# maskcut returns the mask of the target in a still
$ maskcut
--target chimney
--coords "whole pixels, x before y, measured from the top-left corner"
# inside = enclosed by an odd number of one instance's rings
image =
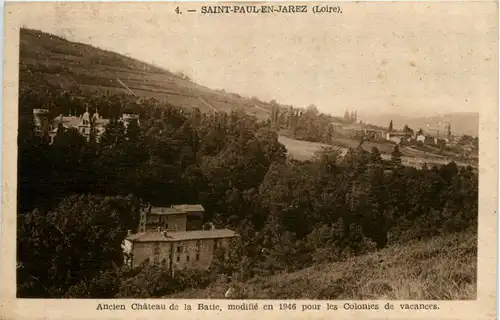
[[[128,230],[127,232],[127,236],[128,238],[131,234],[131,230]]]

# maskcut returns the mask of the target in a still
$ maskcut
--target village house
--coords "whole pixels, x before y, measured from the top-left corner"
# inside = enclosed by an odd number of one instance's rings
[[[462,153],[463,157],[471,157],[478,153],[474,145],[470,143],[463,146],[462,147]]]
[[[351,138],[359,138],[365,135],[365,129],[363,125],[354,123],[353,124],[345,125],[342,126],[341,129],[343,131],[343,135],[347,136]]]
[[[140,223],[136,234],[129,233],[122,246],[125,257],[125,263],[133,268],[145,263],[150,263],[163,266],[171,271],[187,268],[209,268],[217,248],[227,248],[231,240],[238,236],[234,231],[227,229],[216,229],[213,224],[209,223],[202,225],[202,221],[204,210],[202,205],[175,205],[168,207],[147,207],[140,212]]]
[[[387,133],[386,134],[386,139],[387,141],[391,141],[397,144],[405,143],[403,142],[406,141],[407,137],[407,133],[401,132],[389,132]]]
[[[425,143],[426,137],[424,134],[419,134],[417,135],[416,135],[415,139],[418,143],[419,142]]]
[[[124,113],[120,118],[120,119],[123,123],[126,129],[130,124],[132,122],[136,122],[140,127],[140,124],[139,115],[134,113]]]
[[[446,145],[446,140],[438,137],[430,136],[425,136],[425,138],[424,143],[427,145],[438,146],[442,146]]]
[[[364,138],[370,141],[376,141],[383,140],[384,134],[385,133],[381,130],[373,129],[363,129],[363,134]]]

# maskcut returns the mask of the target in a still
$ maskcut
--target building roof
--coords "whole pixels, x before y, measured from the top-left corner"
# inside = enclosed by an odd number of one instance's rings
[[[408,134],[404,132],[396,132],[392,131],[394,132],[389,132],[387,133],[391,136],[398,137],[406,136]]]
[[[75,116],[57,116],[59,117],[55,117],[52,121],[52,126],[57,126],[60,122],[65,127],[78,127],[83,124],[82,123],[82,118]],[[99,118],[94,120],[94,125],[99,126],[104,126],[108,124],[109,123],[109,119],[108,119]]]
[[[97,126],[104,126],[108,124],[109,124],[110,120],[108,119],[99,118],[94,120],[94,125]]]
[[[180,205],[173,205],[170,207],[151,207],[149,213],[153,214],[162,215],[189,214],[187,213],[198,212],[203,212],[205,211],[202,205],[198,204],[191,205],[187,204],[184,204]]]
[[[205,211],[203,206],[200,204],[182,204],[180,205],[173,205],[172,208],[174,208],[178,210],[181,210],[189,212],[194,212]]]
[[[81,124],[81,120],[79,117],[73,116],[62,116],[64,117],[58,116],[52,120],[52,124],[56,126],[60,123],[62,123],[63,126],[68,127],[77,127]]]
[[[238,236],[236,232],[228,229],[213,229],[211,230],[203,230],[181,231],[166,231],[166,237],[163,233],[156,231],[149,231],[130,235],[126,239],[132,242],[171,242],[191,240],[211,239],[224,238],[230,238]]]
[[[160,215],[167,215],[182,214],[186,214],[187,212],[181,210],[177,210],[173,208],[169,207],[151,207],[148,212],[148,213]]]
[[[361,124],[347,124],[349,125],[344,125],[343,128],[345,130],[361,130],[365,129],[365,126]]]

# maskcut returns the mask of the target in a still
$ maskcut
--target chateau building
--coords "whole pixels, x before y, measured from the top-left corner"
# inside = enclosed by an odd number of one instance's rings
[[[215,229],[212,224],[206,224],[204,229],[201,223],[204,210],[202,205],[175,205],[167,208],[149,207],[141,211],[138,232],[132,235],[131,230],[123,243],[123,247],[125,258],[125,263],[132,267],[137,267],[144,263],[150,263],[163,266],[172,272],[179,269],[190,268],[209,268],[217,248],[228,248],[231,240],[238,236],[234,231],[227,229]]]
[[[109,122],[109,119],[103,119],[97,111],[91,116],[87,107],[85,113],[79,117],[71,115],[67,116],[63,116],[62,114],[51,121],[51,130],[49,134],[52,143],[57,133],[60,124],[67,129],[73,128],[77,130],[89,142],[92,134],[94,134],[98,142],[104,132],[106,126]]]
[[[66,129],[72,128],[77,130],[88,142],[93,134],[98,142],[99,141],[110,121],[109,119],[105,119],[100,116],[97,110],[91,115],[89,112],[87,107],[85,112],[80,116],[76,116],[71,113],[67,116],[61,114],[49,121],[50,111],[47,109],[34,109],[33,111],[35,130],[35,135],[48,138],[50,144],[53,143],[61,124]],[[140,125],[138,114],[123,114],[120,119],[126,127],[133,121],[135,121]]]
[[[132,267],[137,267],[144,263],[149,263],[163,266],[172,271],[187,268],[194,268],[205,269],[209,267],[216,251],[219,247],[228,248],[231,239],[237,236],[234,231],[226,229],[196,230],[188,231],[162,231],[159,227],[158,230],[134,234],[129,235],[124,242],[125,262]]]

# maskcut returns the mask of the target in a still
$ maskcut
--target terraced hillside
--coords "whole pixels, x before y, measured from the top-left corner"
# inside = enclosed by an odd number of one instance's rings
[[[166,101],[175,106],[188,107],[198,107],[203,113],[215,110],[226,111],[236,108],[244,108],[246,112],[253,114],[262,119],[269,117],[270,113],[270,106],[260,101],[242,98],[238,95],[210,89],[197,84],[182,76],[122,55],[90,46],[85,44],[71,42],[62,38],[36,30],[21,29],[20,40],[20,86],[28,86],[36,83],[41,84],[48,84],[64,88],[68,88],[77,86],[81,89],[105,93],[124,92],[128,91],[120,84],[120,80],[138,96],[145,97],[153,97]]]

